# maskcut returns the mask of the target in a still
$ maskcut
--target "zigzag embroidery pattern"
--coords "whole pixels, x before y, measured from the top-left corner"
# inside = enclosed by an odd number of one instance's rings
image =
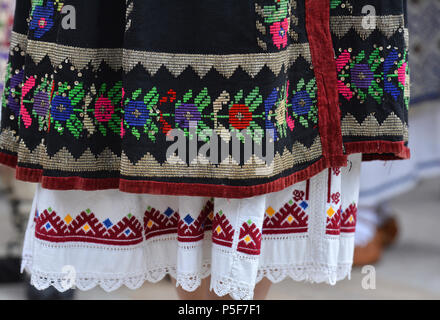
[[[200,54],[184,54],[151,52],[131,50],[119,48],[102,48],[98,49],[86,48],[80,48],[33,40],[28,40],[26,35],[13,32],[11,38],[11,49],[19,47],[37,64],[47,56],[55,68],[67,59],[76,68],[81,70],[88,65],[97,70],[103,62],[116,71],[122,68],[126,74],[139,64],[153,77],[163,65],[175,78],[181,75],[188,67],[192,68],[201,79],[205,77],[210,70],[214,69],[228,80],[240,66],[252,78],[256,77],[265,66],[277,76],[285,69],[289,68],[301,55],[307,62],[311,63],[311,56],[309,43],[297,44],[291,44],[283,51],[271,53],[232,54],[228,55]]]
[[[403,32],[405,28],[404,25],[404,19],[403,15],[389,15],[387,16],[375,16],[375,28],[365,28],[363,25],[365,16],[330,16],[330,25],[332,33],[336,35],[339,39],[340,38],[344,37],[351,29],[355,30],[362,40],[366,40],[375,30],[379,31],[388,38],[389,38],[398,31]]]

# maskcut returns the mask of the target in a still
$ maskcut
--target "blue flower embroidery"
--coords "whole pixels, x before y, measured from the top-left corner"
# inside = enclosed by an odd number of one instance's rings
[[[40,38],[53,27],[54,23],[53,19],[54,11],[54,6],[53,1],[48,1],[45,6],[38,5],[35,8],[31,23],[30,23],[29,27],[31,30],[35,30],[34,34],[35,38]]]
[[[125,109],[125,119],[128,124],[134,126],[144,126],[149,116],[149,110],[148,110],[146,105],[141,101],[130,101]]]
[[[61,96],[56,96],[52,101],[51,111],[51,115],[55,120],[64,121],[65,121],[70,118],[70,114],[71,115],[73,111],[73,107],[69,98]]]
[[[277,101],[278,99],[278,92],[275,87],[268,97],[264,102],[265,108],[265,122],[266,130],[270,130],[270,134],[273,139],[276,140],[278,135],[274,125],[270,118],[271,114],[270,111]]]
[[[384,62],[383,72],[384,74],[384,91],[392,95],[393,98],[397,101],[398,98],[400,94],[400,90],[394,85],[391,78],[395,76],[392,72],[392,68],[394,67],[395,63],[398,59],[398,53],[394,48],[386,58]]]

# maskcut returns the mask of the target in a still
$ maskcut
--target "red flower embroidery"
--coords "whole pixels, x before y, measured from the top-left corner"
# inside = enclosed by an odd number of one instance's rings
[[[109,99],[102,96],[96,101],[95,108],[95,115],[96,119],[100,122],[108,122],[111,118],[111,117],[114,112],[114,107]]]
[[[252,119],[252,115],[248,108],[249,107],[244,104],[234,104],[230,110],[229,111],[229,118],[231,125],[235,128],[239,130],[245,129],[245,128],[249,127],[250,123]]]

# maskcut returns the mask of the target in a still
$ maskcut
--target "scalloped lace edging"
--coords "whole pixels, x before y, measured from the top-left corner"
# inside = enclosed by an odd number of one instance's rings
[[[74,274],[74,282],[69,282],[68,275],[61,273],[47,273],[32,269],[32,257],[26,255],[22,261],[21,272],[25,271],[31,275],[30,283],[39,290],[43,290],[51,286],[62,292],[69,290],[73,287],[83,291],[90,290],[98,286],[108,293],[116,290],[124,285],[128,288],[134,290],[140,288],[146,281],[156,283],[161,281],[167,274],[176,279],[176,286],[180,285],[185,291],[191,292],[196,290],[201,284],[202,279],[206,278],[210,275],[210,263],[206,262],[202,265],[202,268],[199,273],[185,274],[176,272],[176,268],[171,266],[159,266],[153,269],[137,274],[106,275],[98,274]],[[275,284],[287,278],[290,278],[295,281],[305,281],[313,283],[320,283],[324,282],[333,285],[338,281],[342,280],[350,277],[352,266],[351,264],[342,264],[337,267],[323,266],[318,267],[314,266],[265,267],[258,270],[256,284],[265,277]],[[226,277],[220,277],[212,275],[210,287],[219,297],[224,296],[229,294],[234,300],[251,300],[253,297],[254,286],[248,283],[242,282]]]
[[[273,283],[278,283],[288,278],[289,278],[295,281],[303,281],[313,283],[326,283],[331,285],[335,285],[337,281],[340,281],[346,278],[350,279],[351,276],[352,264],[349,263],[345,264],[340,264],[336,267],[328,266],[317,266],[313,265],[305,266],[273,267],[275,266],[270,267],[260,268],[257,275],[257,283],[265,277]]]

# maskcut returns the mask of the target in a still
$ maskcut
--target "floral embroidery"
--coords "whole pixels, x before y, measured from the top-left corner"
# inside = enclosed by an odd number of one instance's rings
[[[367,89],[370,87],[371,83],[373,80],[373,72],[372,72],[367,64],[355,64],[353,68],[351,70],[351,75],[353,83],[359,88]]]
[[[26,108],[24,102],[25,104],[24,97],[30,92],[31,92],[32,88],[34,88],[36,84],[36,80],[33,75],[32,77],[31,75],[24,83],[22,87],[20,105],[20,118],[23,122],[25,128],[29,128],[32,124],[32,120],[31,116]]]
[[[404,94],[404,101],[407,111],[409,107],[409,99],[410,101],[408,90],[409,92],[408,85],[409,87],[407,76],[408,78],[409,72],[409,68],[407,60],[407,52],[405,51],[403,58],[398,64],[397,66],[398,68],[397,73],[398,85],[401,91],[402,91],[407,94]]]
[[[134,126],[139,126],[141,127],[145,125],[149,115],[149,109],[148,111],[146,104],[141,101],[130,101],[126,107],[125,110],[125,119],[128,124]]]
[[[38,116],[42,116],[43,117],[47,116],[49,108],[49,95],[48,93],[44,91],[40,91],[35,95],[33,109]]]
[[[405,89],[406,67],[406,54],[402,57],[394,48],[387,53],[383,47],[378,47],[373,50],[369,56],[363,50],[356,55],[353,55],[347,50],[342,51],[336,61],[339,75],[338,88],[339,92],[346,100],[350,100],[355,96],[362,104],[370,95],[377,103],[381,104],[385,93],[388,94],[396,101]]]
[[[275,115],[276,124],[279,132],[281,133],[281,136],[286,136],[286,131],[287,125],[286,127],[287,111],[287,97],[285,93],[284,94],[285,89],[283,86],[283,90],[278,101],[276,102]]]
[[[257,39],[258,45],[265,50],[268,50],[268,44],[279,50],[286,48],[289,43],[289,36],[292,36],[293,39],[297,40],[298,36],[292,29],[292,25],[297,24],[297,19],[291,15],[291,10],[292,6],[296,8],[296,2],[291,0],[273,0],[273,4],[269,5],[260,5],[257,1],[255,5],[257,14],[258,14],[259,18],[256,23],[258,29],[261,35]]]
[[[29,114],[28,123],[29,125],[31,122],[31,116],[35,119],[38,124],[39,130],[47,130],[48,122],[48,117],[50,109],[50,101],[51,97],[52,85],[53,81],[49,79],[48,75],[42,77],[39,83],[31,76],[26,82],[27,86],[26,90],[22,90],[23,100],[22,98],[23,110],[24,114]],[[29,92],[32,92],[33,100],[30,100],[26,97]],[[30,115],[25,107],[23,106],[31,106],[31,113]],[[22,121],[25,121],[24,117]]]
[[[83,122],[75,111],[83,111],[80,109],[75,109],[79,102],[83,99],[85,94],[82,83],[77,83],[73,88],[66,82],[58,87],[58,91],[54,92],[54,97],[51,102],[50,115],[50,123],[59,134],[63,134],[66,129],[77,138],[79,137],[83,129]]]
[[[100,122],[108,122],[111,118],[111,117],[114,112],[114,107],[112,104],[111,100],[105,97],[102,96],[96,101],[95,106],[95,115],[96,119]]]
[[[159,129],[152,123],[151,117],[153,114],[151,111],[154,105],[156,105],[159,100],[159,95],[156,88],[154,86],[144,97],[143,101],[137,100],[142,95],[142,89],[135,90],[130,98],[125,99],[123,112],[124,114],[124,119],[119,130],[122,132],[126,129],[134,135],[138,140],[140,138],[142,128],[144,133],[148,133],[148,137],[155,142],[155,135]],[[155,130],[151,132],[150,127],[154,128]]]
[[[270,31],[274,45],[279,49],[284,48],[287,44],[288,35],[289,29],[290,24],[289,23],[288,17],[290,14],[289,0],[274,0],[274,5],[263,6],[264,18],[264,22],[270,25]]]
[[[287,18],[286,18],[280,22],[276,22],[271,25],[270,27],[270,31],[272,35],[273,39],[273,43],[277,46],[278,50],[287,46],[288,39],[289,23],[289,22]]]
[[[294,121],[290,115],[289,112],[291,106],[292,105],[288,103],[289,99],[289,81],[287,81],[286,85],[280,88],[282,89],[277,88],[273,89],[273,90],[265,102],[266,122],[266,129],[272,129],[274,133],[274,140],[287,136],[287,127],[291,131],[294,129],[295,125]],[[273,117],[275,120],[275,127],[271,120]]]
[[[8,92],[7,99],[7,104],[8,106],[14,113],[17,117],[19,115],[20,105],[20,98],[21,92],[19,89],[19,85],[22,83],[24,75],[23,69],[19,71],[15,72],[10,79],[9,86],[6,88],[5,93]],[[10,66],[9,64],[7,71],[7,78],[10,73]],[[3,99],[3,103],[5,106],[6,102],[5,99]]]
[[[179,127],[186,128],[186,129],[190,127],[190,123],[194,123],[197,127],[197,122],[201,120],[201,114],[198,110],[196,105],[194,104],[182,104],[176,108],[176,112],[175,119]]]
[[[206,133],[213,128],[220,133],[225,130],[236,134],[239,139],[245,139],[241,131],[245,129],[255,142],[261,143],[266,133],[262,128],[268,129],[273,139],[287,138],[287,130],[293,131],[297,120],[305,127],[309,127],[309,121],[315,121],[317,114],[315,95],[316,88],[314,79],[307,84],[301,79],[297,85],[297,91],[289,92],[291,82],[287,81],[285,86],[275,88],[264,102],[258,86],[246,94],[242,88],[232,96],[225,91],[213,102],[206,87],[195,95],[193,90],[189,90],[180,97],[173,89],[169,89],[166,96],[160,94],[155,86],[145,94],[143,89],[136,90],[123,100],[122,80],[111,85],[104,83],[97,88],[94,83],[86,91],[84,82],[76,81],[72,84],[67,82],[56,85],[46,74],[38,84],[32,76],[26,83],[27,90],[23,102],[28,107],[23,109],[23,114],[27,114],[27,108],[32,111],[30,115],[38,121],[40,131],[53,129],[60,134],[69,132],[78,139],[86,133],[90,135],[99,132],[104,136],[111,133],[123,136],[130,133],[139,140],[144,133],[153,143],[161,130],[166,135],[173,127],[183,130],[186,136],[191,136],[191,125],[195,126],[196,132],[202,140],[208,141]],[[8,95],[8,105],[18,116],[20,113],[20,100],[19,85],[23,79],[23,71],[10,76]],[[211,113],[205,111],[212,109],[206,107],[213,106]],[[264,109],[257,110],[264,104]],[[29,123],[32,119],[26,116]],[[214,127],[210,124],[214,120]]]
[[[231,125],[235,128],[239,130],[245,129],[248,128],[251,122],[252,118],[252,114],[249,110],[249,107],[244,104],[234,104],[230,110],[229,111],[229,117]]]
[[[177,99],[175,106],[175,115],[176,127],[182,128],[186,136],[193,138],[192,135],[191,130],[189,130],[193,125],[196,130],[197,134],[199,134],[201,130],[210,128],[203,122],[210,119],[210,115],[204,114],[204,110],[211,104],[211,98],[208,93],[208,88],[203,88],[198,94],[194,96],[194,92],[190,89],[183,95],[182,99]]]
[[[306,84],[303,78],[298,83],[295,91],[293,91],[292,103],[292,107],[293,117],[300,123],[307,128],[314,125],[318,123],[318,110],[316,100],[317,91],[316,80],[312,79]]]
[[[278,97],[278,93],[276,89],[277,88],[274,88],[269,96],[265,101],[264,103],[265,107],[265,125],[267,130],[272,130],[273,134],[273,139],[277,140],[277,132],[274,125],[271,120],[271,116],[273,112],[272,108],[276,103]]]
[[[73,109],[72,103],[69,98],[57,95],[52,101],[51,114],[54,120],[63,121],[65,121],[70,118],[71,113],[72,115]]]
[[[384,90],[388,93],[396,100],[400,94],[400,92],[398,88],[392,83],[392,77],[398,77],[398,69],[394,72],[392,72],[393,67],[395,63],[397,64],[398,55],[397,51],[393,49],[390,53],[386,58],[384,62],[383,70],[384,76]]]
[[[98,91],[96,91],[95,85],[92,85],[91,92],[94,95],[87,100],[89,104],[85,109],[83,113],[85,117],[89,120],[89,114],[93,114],[93,125],[89,122],[88,126],[92,125],[98,129],[104,137],[111,132],[115,134],[120,134],[120,129],[122,108],[121,104],[122,100],[122,81],[118,81],[112,85],[105,83],[101,85]]]
[[[240,130],[246,129],[247,133],[252,137],[254,141],[260,143],[264,134],[262,128],[255,120],[262,116],[256,114],[257,107],[261,106],[262,98],[258,87],[255,87],[248,95],[244,96],[244,91],[240,90],[229,103],[228,122],[224,127],[229,127],[230,132],[235,133],[239,139],[245,139],[241,133]]]

